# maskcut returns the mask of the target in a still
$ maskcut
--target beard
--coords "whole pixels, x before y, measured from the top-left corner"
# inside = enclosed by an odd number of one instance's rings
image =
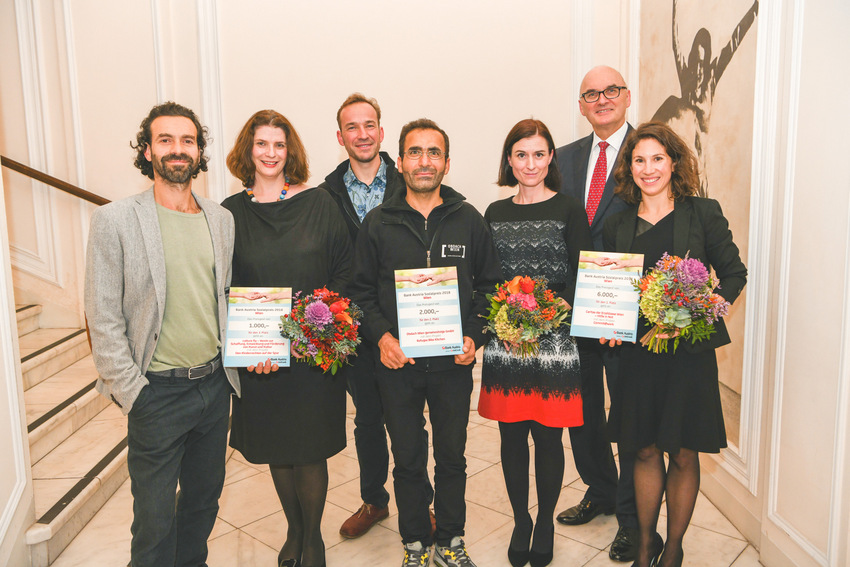
[[[435,168],[431,167],[416,168],[411,172],[404,171],[403,174],[408,189],[416,193],[429,193],[434,191],[439,188],[445,171],[439,171]],[[434,174],[433,179],[416,179],[416,173],[428,172]]]
[[[380,149],[380,144],[375,144],[367,155],[359,155],[355,152],[349,153],[349,157],[360,163],[364,163],[364,164],[372,162],[379,153]]]
[[[178,184],[185,184],[197,174],[200,169],[200,161],[196,162],[187,154],[168,154],[160,158],[154,155],[152,162],[153,167],[156,173],[165,180],[171,183]],[[187,165],[169,166],[167,162],[177,159],[187,161]]]

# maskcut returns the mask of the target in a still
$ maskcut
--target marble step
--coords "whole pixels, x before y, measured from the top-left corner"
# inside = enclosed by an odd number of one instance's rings
[[[91,353],[85,329],[56,328],[58,329],[38,329],[27,334],[19,337],[19,343],[21,358],[21,369],[25,391],[54,374],[76,362]]]
[[[32,471],[36,522],[26,532],[33,567],[46,567],[51,564],[128,477],[126,459],[127,420],[115,403],[109,405],[52,450],[37,461],[33,459]]]
[[[34,331],[39,328],[39,316],[42,311],[42,306],[34,304],[24,304],[22,305],[16,305],[16,313],[18,336],[20,337]]]
[[[24,395],[30,448],[31,462],[36,463],[110,404],[108,399],[97,393],[94,387],[97,375],[91,354],[55,374],[26,391]]]

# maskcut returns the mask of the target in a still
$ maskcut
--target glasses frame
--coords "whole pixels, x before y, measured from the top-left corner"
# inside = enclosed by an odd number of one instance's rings
[[[607,87],[601,91],[591,90],[581,94],[580,97],[584,102],[589,104],[597,102],[601,96],[605,96],[606,99],[611,100],[619,98],[622,90],[628,90],[628,86],[622,86],[612,85]],[[616,94],[610,96],[605,92],[616,88]],[[588,100],[587,96],[592,96],[597,95],[592,100]]]
[[[443,151],[438,148],[420,149],[422,148],[410,148],[404,152],[405,156],[413,160],[419,160],[424,155],[431,161],[438,161],[444,158],[445,155]],[[438,155],[432,155],[434,151]]]

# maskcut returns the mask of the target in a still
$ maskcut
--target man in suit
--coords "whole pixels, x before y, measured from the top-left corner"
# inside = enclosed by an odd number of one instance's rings
[[[638,529],[635,505],[633,473],[634,455],[619,454],[620,468],[619,482],[611,446],[606,437],[606,418],[604,404],[603,365],[610,392],[616,390],[617,356],[606,350],[601,352],[597,345],[589,345],[581,350],[584,382],[582,386],[584,426],[570,428],[571,444],[577,469],[588,490],[580,503],[560,513],[556,519],[562,524],[575,525],[587,523],[600,514],[610,514],[616,511],[619,528],[609,551],[610,558],[619,561],[632,561],[637,557]],[[591,69],[585,76],[580,87],[579,110],[593,128],[592,134],[556,150],[558,166],[562,176],[561,191],[578,199],[585,204],[595,250],[603,250],[603,225],[607,217],[626,208],[626,204],[614,194],[615,185],[613,169],[626,135],[632,128],[625,120],[626,111],[630,104],[630,93],[620,73],[610,67],[601,66]]]
[[[207,167],[205,131],[193,111],[170,101],[153,108],[143,121],[137,137],[135,165],[154,182],[151,190],[101,207],[92,216],[86,262],[85,307],[91,335],[93,357],[99,376],[96,389],[116,403],[128,417],[128,466],[134,500],[131,551],[132,567],[205,565],[207,555],[207,540],[215,522],[225,475],[225,456],[231,388],[239,395],[238,375],[223,370],[221,357],[235,228],[231,214],[214,202],[191,192],[192,180]],[[178,481],[181,489],[174,504]]]
[[[338,204],[354,244],[365,215],[384,201],[405,190],[404,180],[388,154],[379,150],[385,134],[380,124],[381,112],[377,101],[360,93],[352,93],[342,104],[337,113],[337,140],[345,149],[349,157],[327,176],[319,186],[327,191]],[[375,362],[372,346],[365,344],[360,347],[351,367],[346,368],[348,388],[356,408],[354,437],[360,472],[361,507],[341,525],[340,534],[346,538],[357,538],[364,534],[376,523],[388,517],[389,494],[385,487],[388,477],[389,455],[383,408],[375,372]],[[425,431],[422,442],[422,449],[427,459],[428,437]]]

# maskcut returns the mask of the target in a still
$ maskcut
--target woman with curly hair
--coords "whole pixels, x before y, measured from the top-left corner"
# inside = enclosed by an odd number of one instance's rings
[[[625,343],[620,346],[620,383],[610,409],[609,430],[621,453],[636,453],[634,473],[637,511],[640,535],[638,559],[633,565],[643,567],[659,564],[668,567],[683,564],[682,541],[696,503],[700,482],[699,452],[716,453],[727,444],[719,390],[715,349],[731,342],[723,320],[718,320],[712,337],[695,345],[683,340],[675,352],[654,353],[638,343]],[[696,159],[682,139],[666,124],[652,122],[643,124],[629,134],[615,168],[618,195],[632,207],[609,217],[604,227],[604,250],[643,254],[643,269],[651,269],[664,254],[695,258],[714,270],[721,284],[717,292],[731,303],[739,296],[746,282],[747,272],[718,201],[695,196],[700,186]],[[665,492],[667,505],[667,545],[656,531],[660,508]],[[641,317],[638,326],[639,338],[653,326]],[[665,467],[664,454],[669,456],[669,466]]]

